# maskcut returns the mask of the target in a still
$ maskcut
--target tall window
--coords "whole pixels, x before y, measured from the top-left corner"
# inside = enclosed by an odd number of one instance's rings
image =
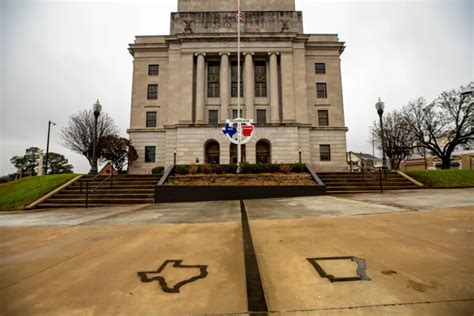
[[[209,110],[208,115],[209,115],[208,120],[209,124],[212,124],[217,125],[218,123],[218,110]]]
[[[260,124],[265,124],[267,123],[267,119],[266,110],[262,109],[258,109],[256,110],[257,122],[255,123]]]
[[[325,74],[326,72],[326,70],[325,63],[315,63],[315,73],[318,74]]]
[[[238,110],[232,110],[232,119],[234,119],[239,118],[238,114]],[[242,118],[242,110],[240,110],[240,118]]]
[[[321,126],[329,126],[329,123],[328,110],[318,110],[318,125]]]
[[[320,145],[320,161],[330,161],[331,159],[331,152],[330,145]]]
[[[255,68],[255,97],[267,97],[267,79],[266,66],[266,62],[264,61],[257,61],[256,60],[254,70]]]
[[[148,85],[147,95],[147,99],[150,100],[154,100],[158,99],[158,85],[156,84],[150,84],[152,85]]]
[[[145,146],[145,162],[155,162],[156,160],[156,147],[154,146]]]
[[[220,67],[219,62],[212,62],[212,61],[208,63],[208,96],[209,98],[218,97],[220,96]]]
[[[157,112],[146,112],[146,127],[156,127],[157,125]]]
[[[151,76],[158,76],[159,74],[159,65],[157,64],[152,64],[148,66],[148,75]]]
[[[327,98],[327,87],[326,83],[316,83],[317,91],[317,98]]]
[[[237,97],[238,81],[238,72],[237,61],[233,61],[231,65],[231,97],[235,98]],[[240,83],[240,97],[243,97],[243,72],[242,63],[240,67],[241,72]]]

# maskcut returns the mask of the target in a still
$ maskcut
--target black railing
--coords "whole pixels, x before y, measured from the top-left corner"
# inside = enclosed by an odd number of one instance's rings
[[[383,193],[383,180],[387,180],[387,169],[386,167],[376,168],[374,169],[378,169],[379,176],[377,178],[374,172],[367,170],[368,162],[368,160],[358,157],[360,160],[360,172],[362,180],[365,181],[368,176],[369,176],[374,180],[379,182],[380,192]],[[351,173],[354,172],[352,159],[351,158],[347,161],[350,166],[350,169]],[[359,164],[356,165],[359,167]],[[382,176],[382,172],[383,174],[383,179]]]
[[[114,165],[118,164],[128,157],[128,154],[126,154],[109,165],[111,166],[111,170],[110,174],[91,191],[89,189],[89,183],[95,181],[100,175],[101,177],[101,173],[99,173],[94,177],[91,179],[80,180],[80,194],[83,194],[83,182],[86,182],[85,187],[86,185],[85,192],[85,207],[88,208],[89,202],[89,194],[91,194],[97,191],[102,185],[110,180],[110,186],[111,190],[113,187],[114,169]],[[122,168],[126,165],[128,164],[128,159],[122,166]]]

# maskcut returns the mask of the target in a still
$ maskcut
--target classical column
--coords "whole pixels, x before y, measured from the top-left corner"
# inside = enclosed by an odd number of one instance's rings
[[[229,59],[230,53],[221,53],[220,78],[220,101],[221,105],[220,116],[221,123],[228,119],[229,113],[228,115],[229,109],[229,98],[230,94],[229,91],[230,87],[229,80]]]
[[[278,53],[271,52],[269,53],[270,57],[270,105],[271,119],[271,123],[280,123],[279,114],[279,95],[278,72],[278,68],[277,57]]]
[[[205,53],[196,53],[197,59],[196,87],[196,124],[203,124],[206,122],[204,121],[205,115],[204,111],[205,105],[205,76]]]
[[[295,97],[294,75],[293,58],[293,54],[289,53],[281,53],[280,62],[281,71],[282,75],[281,82],[282,106],[282,119],[283,123],[296,123]]]
[[[248,52],[244,53],[245,57],[245,66],[244,89],[245,97],[246,117],[248,119],[254,119],[254,103],[255,91],[254,72],[253,53]]]

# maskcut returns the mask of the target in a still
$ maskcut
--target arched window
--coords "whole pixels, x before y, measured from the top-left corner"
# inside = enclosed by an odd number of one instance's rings
[[[214,140],[208,140],[205,144],[205,163],[210,164],[219,164],[220,162],[220,146],[218,142]]]
[[[231,142],[230,149],[230,164],[237,164],[237,145],[232,143]],[[245,145],[241,145],[241,160],[242,162],[246,162],[246,147]]]
[[[256,145],[256,160],[257,164],[266,164],[271,163],[271,146],[269,141],[265,140],[259,140]]]

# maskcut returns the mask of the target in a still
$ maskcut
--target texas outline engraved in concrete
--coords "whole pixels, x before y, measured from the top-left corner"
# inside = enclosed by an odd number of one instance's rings
[[[207,269],[207,265],[183,265],[182,262],[184,260],[165,260],[161,266],[159,267],[157,271],[147,271],[137,272],[138,275],[143,283],[148,283],[154,281],[158,281],[163,291],[169,293],[180,293],[180,288],[189,283],[205,278],[208,274]],[[177,268],[182,268],[191,269],[189,268],[199,269],[200,273],[199,275],[181,281],[177,283],[172,287],[169,287],[164,277],[158,276],[148,277],[148,274],[154,274],[161,273],[170,263],[173,263],[172,267]]]

